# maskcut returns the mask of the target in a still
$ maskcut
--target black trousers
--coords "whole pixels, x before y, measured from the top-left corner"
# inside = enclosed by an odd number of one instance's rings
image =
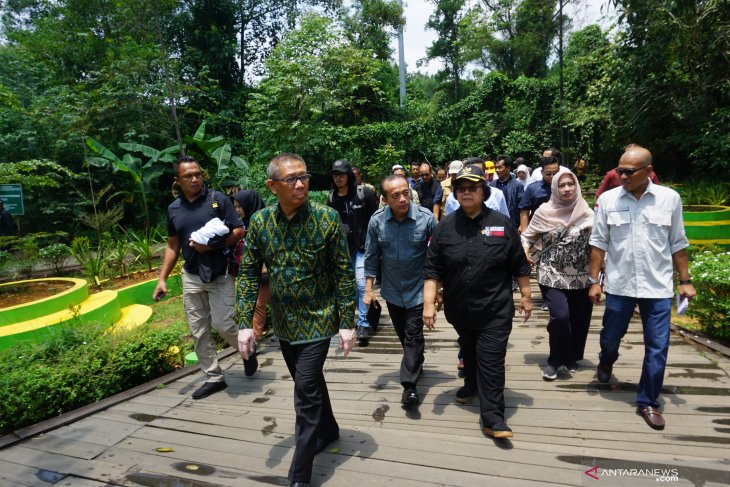
[[[289,482],[310,482],[317,438],[330,439],[339,437],[339,428],[333,413],[323,372],[323,368],[330,344],[330,339],[296,345],[282,340],[280,344],[283,356],[294,382],[294,402],[296,418],[295,429],[295,440],[296,448],[289,472]]]
[[[583,358],[590,322],[593,305],[588,296],[588,289],[566,290],[553,288],[540,285],[550,313],[550,318],[548,326],[550,352],[547,363],[557,368],[564,365],[569,366]]]
[[[478,329],[453,325],[459,336],[459,343],[464,362],[464,384],[468,387],[477,387],[480,401],[480,414],[482,425],[486,427],[500,421],[504,421],[505,402],[504,397],[505,375],[505,360],[508,341],[512,327],[512,318],[485,318],[487,322],[484,327]]]
[[[386,302],[387,306],[394,328],[403,348],[403,357],[400,369],[400,381],[404,388],[415,387],[424,361],[425,340],[423,333],[423,304],[410,308],[405,308]]]

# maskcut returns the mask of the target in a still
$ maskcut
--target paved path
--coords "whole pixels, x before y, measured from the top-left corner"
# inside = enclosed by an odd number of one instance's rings
[[[326,363],[326,374],[335,413],[341,428],[341,439],[316,458],[313,485],[337,486],[428,485],[468,486],[593,485],[730,485],[730,360],[672,336],[663,400],[667,426],[662,433],[649,429],[632,405],[643,353],[640,325],[632,324],[610,384],[598,384],[595,375],[602,305],[596,308],[582,369],[572,375],[563,371],[555,382],[543,382],[540,373],[547,356],[546,313],[538,310],[526,324],[516,318],[507,357],[507,418],[516,435],[512,440],[491,440],[480,433],[477,404],[457,405],[452,398],[462,382],[456,375],[456,332],[440,317],[435,331],[427,333],[426,367],[418,389],[423,401],[418,410],[404,411],[399,404],[401,388],[398,382],[399,347],[385,311],[380,333],[368,348],[356,349],[347,360],[333,348]],[[276,343],[267,342],[260,356],[261,369],[252,379],[244,376],[240,359],[234,355],[224,360],[229,389],[199,402],[189,396],[203,381],[199,372],[76,422],[0,450],[0,486],[210,486],[287,485],[286,476],[293,450],[293,418],[292,384]]]

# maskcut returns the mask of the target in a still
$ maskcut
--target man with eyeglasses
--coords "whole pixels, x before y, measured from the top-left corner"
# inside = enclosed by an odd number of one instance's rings
[[[598,198],[593,229],[589,242],[592,247],[589,278],[589,296],[596,305],[600,302],[602,292],[598,277],[605,260],[605,288],[606,298],[600,342],[601,349],[597,371],[598,381],[605,383],[610,381],[614,363],[618,360],[620,342],[626,332],[635,307],[638,303],[642,320],[645,354],[636,396],[637,412],[652,429],[662,430],[666,423],[659,409],[658,397],[662,388],[669,344],[671,308],[674,291],[673,273],[676,268],[678,275],[678,294],[681,299],[692,299],[696,293],[690,279],[686,249],[689,244],[684,231],[681,198],[675,190],[652,183],[648,175],[652,169],[652,154],[646,149],[637,145],[630,145],[621,157],[617,170],[622,186],[608,191]]]
[[[279,339],[282,354],[294,383],[295,435],[295,451],[289,471],[289,480],[292,486],[309,486],[314,456],[326,449],[329,444],[339,438],[339,428],[332,409],[323,370],[332,337],[339,332],[339,341],[346,357],[354,343],[354,308],[356,295],[353,269],[337,212],[329,207],[311,202],[308,198],[309,176],[304,160],[296,154],[284,153],[272,158],[267,169],[267,187],[277,196],[278,204],[258,211],[251,217],[236,287],[236,318],[240,328],[238,339],[240,349],[245,359],[255,350],[252,322],[263,265],[268,268],[273,328]]]
[[[424,264],[428,243],[437,224],[434,214],[424,208],[411,202],[409,186],[405,178],[392,174],[381,182],[381,192],[388,206],[375,212],[368,226],[365,259],[366,291],[364,301],[367,306],[373,300],[372,290],[379,263],[382,257],[382,274],[381,295],[386,302],[393,325],[403,349],[403,356],[400,368],[400,382],[404,389],[401,402],[406,407],[418,405],[417,381],[420,376],[424,359],[425,341],[423,333],[423,280],[421,272]]]
[[[611,189],[621,186],[621,178],[615,167],[606,173],[596,192],[596,200],[605,192]],[[652,169],[648,175],[653,184],[660,184],[658,177]],[[628,145],[625,150],[631,148]]]
[[[168,241],[158,282],[153,292],[153,299],[158,300],[167,293],[166,280],[176,264],[181,250],[185,263],[182,270],[183,303],[190,332],[193,338],[194,348],[201,370],[207,377],[206,382],[192,394],[192,398],[198,400],[225,389],[227,385],[217,358],[216,346],[211,333],[211,325],[233,348],[238,349],[238,327],[234,319],[233,301],[234,297],[234,277],[228,274],[227,248],[236,244],[243,237],[243,225],[227,195],[205,187],[201,168],[197,160],[189,156],[182,156],[173,165],[174,180],[180,188],[180,195],[168,206],[167,217]],[[190,237],[194,232],[202,228],[213,218],[219,218],[230,231],[226,236],[210,238],[206,244],[197,243]],[[244,364],[247,376],[254,374],[258,365],[253,358]]]
[[[443,301],[446,319],[457,331],[464,362],[464,386],[456,392],[455,402],[466,405],[477,393],[480,401],[480,416],[483,434],[498,439],[510,438],[514,435],[505,420],[505,358],[515,310],[511,286],[512,277],[517,279],[521,293],[520,311],[527,320],[532,310],[529,280],[530,266],[521,247],[519,235],[508,217],[488,208],[483,204],[492,189],[486,183],[484,172],[478,165],[467,165],[460,171],[454,183],[454,191],[460,203],[460,207],[440,222],[429,244],[424,271],[423,320],[425,327],[435,327],[437,304],[438,283],[442,283]]]
[[[333,188],[328,197],[327,204],[338,212],[347,238],[348,248],[356,276],[358,317],[357,322],[357,333],[360,346],[367,346],[373,333],[367,318],[368,309],[363,300],[365,291],[364,251],[368,224],[371,216],[378,208],[377,199],[373,191],[362,185],[358,185],[351,164],[345,158],[333,162],[331,169],[331,179]]]
[[[550,156],[544,157],[541,161],[542,179],[529,184],[525,189],[518,206],[520,214],[519,232],[522,233],[526,229],[533,214],[541,205],[550,199],[551,191],[551,185],[553,177],[560,172],[561,166],[557,158]]]

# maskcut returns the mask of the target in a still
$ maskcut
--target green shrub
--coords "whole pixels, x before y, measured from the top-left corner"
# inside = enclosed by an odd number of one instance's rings
[[[698,319],[705,332],[709,335],[725,341],[730,340],[730,252],[714,252],[706,251],[700,254],[695,255],[694,261],[690,264],[690,271],[694,285],[697,291],[697,295],[688,309],[688,315]]]
[[[0,356],[0,426],[0,435],[95,402],[151,380],[182,366],[184,355],[193,349],[189,339],[187,326],[183,321],[162,327],[144,325],[130,331],[110,333],[101,325],[73,325],[54,330],[43,344],[24,345],[3,352]]]
[[[62,243],[55,243],[40,249],[39,254],[40,260],[52,266],[56,274],[60,274],[64,268],[66,259],[71,256],[71,251],[69,247]]]

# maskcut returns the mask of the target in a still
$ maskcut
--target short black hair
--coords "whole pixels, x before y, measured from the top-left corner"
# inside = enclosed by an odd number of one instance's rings
[[[184,163],[196,163],[200,168],[200,164],[198,160],[191,156],[183,154],[181,154],[173,164],[172,169],[174,178],[179,176],[179,166]]]
[[[560,161],[555,157],[545,157],[541,159],[540,167],[543,168],[547,165],[553,164],[557,164],[560,165]]]
[[[509,168],[513,168],[512,160],[509,156],[505,155],[498,155],[495,160],[495,164],[501,161],[503,161],[504,165]]]

